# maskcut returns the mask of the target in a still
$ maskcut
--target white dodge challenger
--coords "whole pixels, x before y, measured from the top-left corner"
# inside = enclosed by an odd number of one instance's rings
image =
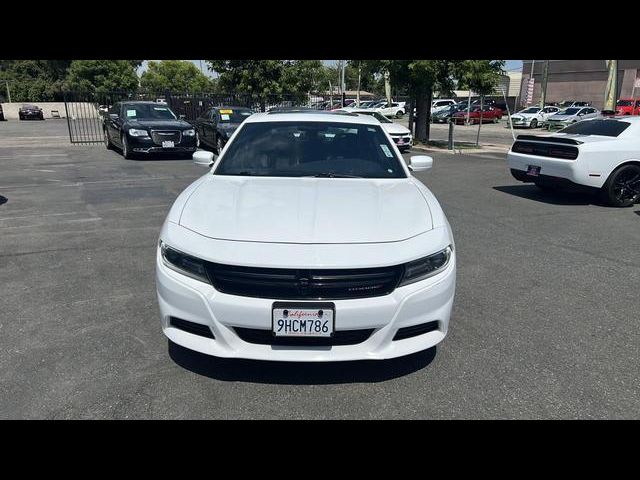
[[[286,361],[330,361],[392,358],[424,350],[442,341],[447,333],[455,290],[456,256],[451,228],[439,204],[429,189],[412,174],[432,167],[431,157],[413,156],[408,167],[391,138],[375,118],[346,113],[270,113],[252,115],[236,130],[216,160],[211,152],[197,151],[193,161],[211,168],[176,199],[161,230],[156,257],[156,279],[162,329],[171,342],[213,356]]]
[[[532,182],[544,190],[550,190],[566,185],[574,184],[587,187],[600,195],[604,202],[614,207],[629,207],[640,200],[640,117],[625,117],[601,118],[581,121],[550,135],[519,135],[508,153],[507,160],[513,177],[522,182]]]

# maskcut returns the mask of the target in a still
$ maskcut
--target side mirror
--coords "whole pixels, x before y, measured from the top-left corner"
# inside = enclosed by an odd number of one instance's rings
[[[432,168],[433,164],[433,158],[429,156],[423,155],[419,155],[417,156],[410,156],[410,162],[409,169],[414,172],[424,171]]]
[[[193,156],[192,156],[194,164],[201,166],[211,167],[215,161],[217,157],[211,152],[206,151],[202,150],[197,150],[199,151],[194,152]]]

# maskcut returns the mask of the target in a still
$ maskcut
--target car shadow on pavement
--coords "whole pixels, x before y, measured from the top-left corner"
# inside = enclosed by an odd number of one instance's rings
[[[168,340],[168,353],[176,364],[190,371],[213,379],[225,381],[300,385],[358,383],[376,383],[407,375],[422,369],[430,364],[436,356],[436,347],[404,357],[387,360],[368,360],[341,362],[320,362],[316,363],[269,361],[219,358],[193,351]]]
[[[8,199],[5,197],[1,195],[0,196],[0,205],[4,205],[2,204],[7,203]]]
[[[639,216],[640,216],[640,210],[636,210],[634,213]]]
[[[496,186],[493,189],[504,193],[531,200],[554,205],[602,205],[597,196],[591,193],[578,190],[565,189],[554,191],[543,191],[534,185],[528,184],[518,185]]]

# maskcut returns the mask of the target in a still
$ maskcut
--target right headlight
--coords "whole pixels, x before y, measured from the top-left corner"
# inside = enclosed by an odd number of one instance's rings
[[[211,283],[207,273],[204,261],[179,251],[169,246],[160,240],[161,257],[162,255],[163,262],[166,266],[182,274],[206,283]]]
[[[439,252],[405,264],[405,272],[399,286],[402,286],[410,284],[423,280],[436,274],[443,270],[449,263],[453,250],[452,244]]]
[[[149,135],[147,131],[146,130],[130,128],[128,132],[130,136],[137,137],[148,137]]]

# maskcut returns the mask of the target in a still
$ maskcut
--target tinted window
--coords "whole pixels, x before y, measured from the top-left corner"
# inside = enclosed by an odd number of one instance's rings
[[[218,113],[219,115],[219,123],[241,123],[253,113],[251,110],[241,109],[227,109],[221,108]]]
[[[568,134],[591,135],[597,135],[615,137],[619,136],[622,132],[628,128],[630,123],[611,119],[604,119],[602,120],[591,120],[579,122],[571,125],[559,131]]]
[[[175,114],[166,106],[162,106],[162,104],[123,104],[123,114],[125,118],[134,120],[138,119],[176,119]]]
[[[406,178],[405,174],[399,159],[379,125],[364,125],[333,122],[301,122],[270,122],[246,124],[239,132],[223,156],[214,174],[221,175],[271,176],[280,177],[329,176],[354,176],[368,178]]]
[[[632,101],[630,100],[618,100],[617,105],[618,106],[632,106]]]
[[[562,113],[565,115],[575,115],[582,110],[579,108],[568,108]]]

